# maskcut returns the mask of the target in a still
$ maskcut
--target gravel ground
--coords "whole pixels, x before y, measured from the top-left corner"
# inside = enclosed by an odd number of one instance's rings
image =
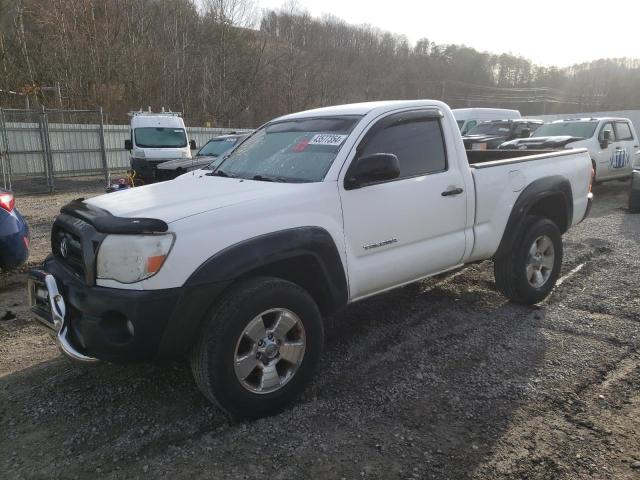
[[[564,281],[545,302],[533,308],[508,304],[495,290],[491,262],[483,262],[456,273],[422,282],[353,305],[328,320],[326,346],[321,368],[302,399],[281,415],[249,423],[231,423],[198,393],[185,362],[162,366],[78,366],[62,358],[47,336],[29,318],[24,301],[24,273],[5,275],[0,299],[0,379],[0,470],[3,478],[249,478],[386,479],[390,478],[477,479],[640,479],[640,299],[638,291],[640,216],[626,213],[626,186],[616,182],[598,187],[592,216],[565,236]],[[69,199],[101,191],[90,186],[81,194],[17,198],[34,229],[33,261],[40,261],[47,250],[49,224],[60,205]]]

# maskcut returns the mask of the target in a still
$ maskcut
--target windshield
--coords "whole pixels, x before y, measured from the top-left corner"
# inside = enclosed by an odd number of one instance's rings
[[[468,132],[467,135],[504,135],[509,133],[512,124],[509,122],[488,122],[479,124]]]
[[[585,138],[590,138],[594,133],[598,123],[597,121],[578,121],[574,122],[564,122],[552,123],[543,125],[536,130],[532,137],[564,136],[566,136]]]
[[[213,174],[218,175],[268,181],[295,182],[317,182],[323,179],[347,137],[361,117],[357,116],[341,116],[337,117],[309,118],[273,123],[263,127],[245,141],[222,162]]]
[[[237,143],[238,139],[237,137],[233,137],[229,138],[213,139],[203,146],[197,154],[197,156],[210,156],[217,157],[223,154],[229,150]]]
[[[149,127],[134,129],[135,141],[136,147],[147,148],[183,148],[187,146],[187,137],[184,129],[176,128]]]

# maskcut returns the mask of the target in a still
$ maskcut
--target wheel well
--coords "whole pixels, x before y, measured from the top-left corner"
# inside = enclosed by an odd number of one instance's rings
[[[280,278],[289,281],[298,285],[307,291],[315,301],[320,311],[324,315],[330,315],[337,307],[332,297],[326,274],[321,264],[316,258],[311,255],[304,255],[285,259],[259,267],[248,272],[243,275],[242,279],[258,276],[268,276]]]
[[[531,215],[535,215],[547,218],[555,223],[558,227],[561,233],[565,233],[569,227],[568,208],[563,194],[554,194],[541,199],[532,205],[528,212]]]

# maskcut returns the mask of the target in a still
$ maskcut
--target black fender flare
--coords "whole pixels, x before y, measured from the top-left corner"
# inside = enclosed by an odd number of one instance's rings
[[[307,272],[314,277],[307,279],[311,282],[322,282],[328,296],[328,312],[346,305],[348,298],[348,285],[344,267],[340,255],[333,239],[326,229],[314,226],[307,226],[282,230],[254,237],[230,246],[211,256],[186,280],[185,287],[191,287],[232,282],[255,272],[259,272],[272,265],[288,261],[295,263],[296,259],[312,258],[320,271]]]
[[[542,178],[535,180],[524,189],[519,196],[514,205],[505,228],[500,244],[493,258],[498,258],[511,251],[521,225],[525,218],[530,212],[532,208],[542,200],[555,197],[561,199],[564,203],[566,210],[566,220],[564,225],[559,225],[562,234],[569,228],[572,223],[573,215],[573,195],[570,182],[565,177],[556,175]]]

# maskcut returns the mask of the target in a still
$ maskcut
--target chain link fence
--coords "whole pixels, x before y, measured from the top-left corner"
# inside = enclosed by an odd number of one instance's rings
[[[1,181],[4,188],[17,191],[42,192],[53,192],[74,183],[65,181],[74,177],[101,176],[106,186],[112,173],[126,171],[130,165],[129,152],[124,149],[124,141],[130,137],[129,125],[104,125],[102,108],[91,110],[70,110],[50,109],[42,107],[41,109],[0,109],[0,167]],[[187,133],[200,147],[212,137],[228,133],[234,129],[187,127]],[[246,129],[235,129],[239,132],[251,131]]]

